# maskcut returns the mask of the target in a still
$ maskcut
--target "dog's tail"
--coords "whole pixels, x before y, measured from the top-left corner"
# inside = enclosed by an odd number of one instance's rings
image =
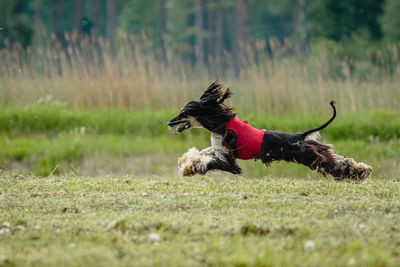
[[[330,101],[330,104],[333,110],[333,114],[331,118],[326,122],[322,125],[316,128],[308,130],[303,133],[300,134],[302,138],[303,139],[304,139],[308,136],[325,128],[326,127],[335,119],[336,115],[335,101],[331,100],[333,101]]]

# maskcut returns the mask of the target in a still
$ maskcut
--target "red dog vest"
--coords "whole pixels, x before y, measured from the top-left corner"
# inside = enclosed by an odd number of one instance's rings
[[[260,153],[261,149],[262,142],[265,131],[254,128],[246,123],[243,122],[236,118],[232,118],[226,125],[226,130],[231,129],[230,130],[234,131],[237,137],[237,158],[245,160],[249,159],[253,159],[256,155]]]

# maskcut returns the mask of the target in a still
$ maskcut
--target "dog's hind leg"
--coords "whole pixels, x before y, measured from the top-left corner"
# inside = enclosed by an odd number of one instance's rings
[[[236,164],[234,158],[227,153],[220,154],[222,152],[215,153],[213,147],[209,147],[199,152],[196,148],[192,148],[181,157],[178,160],[178,165],[180,174],[184,176],[189,176],[193,175],[197,173],[201,174],[205,174],[207,171],[216,169],[230,172],[236,174],[241,173],[241,169]]]
[[[297,162],[316,170],[324,176],[329,175],[333,176],[337,180],[350,179],[360,181],[365,180],[372,172],[372,167],[364,163],[357,163],[354,159],[341,156],[334,153],[331,145],[322,144],[314,140],[306,140],[299,143],[300,147],[293,150],[293,159]]]
[[[337,180],[342,180],[348,178],[353,180],[362,181],[369,177],[373,170],[371,166],[361,162],[357,162],[351,158],[346,158],[337,154],[333,154],[335,164],[333,168],[321,170],[321,172],[325,172],[331,175]]]

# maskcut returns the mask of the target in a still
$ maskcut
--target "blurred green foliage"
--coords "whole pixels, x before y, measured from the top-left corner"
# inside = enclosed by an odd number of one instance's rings
[[[366,41],[373,39],[380,39],[382,35],[381,26],[378,19],[383,11],[382,7],[384,0],[352,0],[346,1],[326,0],[322,1],[318,0],[311,0],[309,3],[309,16],[311,19],[309,31],[311,39],[321,37],[338,41],[340,41],[350,37],[355,34],[360,34],[364,30],[367,32]]]
[[[12,42],[19,42],[25,46],[29,45],[34,38],[39,42],[50,37],[48,33],[59,31],[56,36],[63,38],[63,32],[71,33],[74,29],[84,33],[84,26],[90,22],[94,35],[112,38],[105,34],[109,22],[108,2],[113,2],[115,7],[116,27],[119,37],[122,32],[141,36],[146,35],[156,49],[160,44],[157,36],[160,29],[160,23],[165,23],[165,44],[186,57],[193,57],[195,42],[195,1],[173,0],[146,1],[142,0],[96,0],[82,1],[34,0],[2,0],[0,4],[0,47],[4,47],[5,40]],[[348,48],[361,46],[362,50],[368,45],[376,46],[376,41],[400,41],[399,0],[350,0],[346,1],[324,0],[312,0],[304,1],[304,11],[299,6],[300,0],[269,1],[251,0],[246,1],[248,10],[248,30],[250,39],[256,41],[265,40],[267,45],[266,50],[270,49],[270,37],[276,37],[282,41],[287,38],[298,42],[298,33],[301,27],[305,27],[308,41],[312,44],[317,41],[323,39],[347,43],[338,47],[347,57],[359,57],[360,51]],[[232,36],[234,32],[233,28],[235,23],[233,16],[235,1],[229,0],[202,0],[203,10],[203,24],[202,33],[204,40],[206,52],[213,53],[212,43],[216,41],[216,34],[221,34],[224,52],[232,52]],[[165,21],[159,21],[161,2],[165,2]],[[81,27],[74,25],[75,16],[79,16],[83,19]],[[216,21],[221,17],[222,28],[221,32],[216,32]],[[298,18],[302,13],[305,17],[305,25],[299,25]],[[62,16],[57,18],[57,10],[62,10]],[[386,43],[379,43],[380,47]]]
[[[381,23],[385,38],[389,40],[393,40],[398,41],[400,40],[400,18],[399,14],[400,10],[400,1],[396,0],[385,0],[384,9],[384,13],[381,17],[381,19],[380,23]]]
[[[2,0],[0,3],[0,48],[4,48],[6,40],[11,43],[19,43],[25,47],[31,44],[32,39],[34,32],[32,23],[33,19],[33,11],[31,7],[31,1],[13,0]]]
[[[62,109],[57,107],[35,106],[9,107],[0,109],[0,133],[4,133],[12,136],[37,134],[54,135],[61,133],[68,133],[77,134],[81,133],[126,135],[153,137],[164,136],[169,134],[166,123],[177,114],[172,111],[147,111],[133,112],[113,109],[94,111]],[[362,139],[366,140],[376,138],[386,141],[400,138],[400,118],[397,112],[381,109],[369,111],[363,114],[353,113],[339,114],[335,121],[323,131],[323,135],[332,140],[345,139]],[[261,115],[248,113],[240,113],[237,118],[248,120],[251,125],[260,129],[275,130],[290,132],[301,132],[319,126],[329,118],[318,115],[314,115],[306,117],[297,115],[291,116]],[[190,135],[200,136],[209,139],[208,131],[196,130],[191,131]],[[183,133],[181,138],[186,138],[189,134]]]

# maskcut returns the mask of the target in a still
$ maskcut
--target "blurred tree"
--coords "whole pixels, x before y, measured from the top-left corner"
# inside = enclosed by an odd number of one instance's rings
[[[235,76],[238,77],[241,69],[245,67],[247,55],[246,54],[246,50],[248,43],[249,39],[248,30],[248,5],[247,0],[235,0],[235,9],[234,24],[235,28],[234,29],[233,48],[232,52],[234,63],[233,61]]]
[[[106,36],[107,38],[111,43],[112,44],[113,43],[114,33],[116,26],[116,13],[115,0],[106,0],[107,14],[106,32]]]
[[[55,34],[56,38],[61,41],[65,40],[64,39],[64,35],[63,18],[64,18],[63,13],[63,4],[62,6],[63,1],[61,0],[51,0],[51,5],[53,21],[53,29],[52,29]]]
[[[100,12],[101,4],[101,0],[92,0],[91,10],[92,24],[92,29],[95,34],[99,34],[100,32],[100,19],[101,17]]]
[[[204,56],[203,35],[203,1],[201,0],[196,0],[195,3],[195,14],[196,34],[196,44],[195,48],[196,64],[201,67],[204,65]]]
[[[215,29],[214,34],[215,38],[214,51],[215,59],[218,65],[221,64],[222,48],[223,28],[223,18],[224,14],[222,4],[222,0],[217,0],[216,18],[215,21]]]
[[[306,18],[306,0],[296,0],[297,4],[296,5],[296,13],[294,17],[294,27],[296,36],[299,42],[301,51],[305,51],[307,39]]]
[[[364,28],[368,30],[372,39],[379,40],[382,36],[382,29],[379,23],[379,17],[383,11],[383,4],[385,0],[353,0],[354,7],[356,12],[355,13],[355,28],[360,29]],[[398,10],[398,14],[400,14],[400,10]]]
[[[355,9],[352,0],[341,1],[331,0],[310,0],[310,7],[308,15],[310,19],[310,29],[309,27],[310,36],[317,37],[323,37],[337,41],[341,40],[346,36],[350,36],[350,33],[355,29],[355,23],[354,19],[355,15]]]
[[[214,34],[215,30],[215,4],[214,6],[215,1],[213,0],[204,0],[204,14],[205,20],[204,18],[205,24],[205,53],[206,61],[207,63],[211,63],[214,56],[214,48],[215,38]]]
[[[250,36],[255,39],[260,39],[269,40],[269,38],[274,37],[278,38],[279,40],[283,40],[284,38],[292,36],[294,32],[294,17],[296,6],[296,0],[265,1],[263,0],[253,0],[249,2],[249,20]]]
[[[75,30],[79,32],[81,28],[82,16],[82,0],[74,0],[74,30]]]
[[[33,12],[31,2],[30,0],[1,0],[0,5],[0,47],[4,47],[6,38],[11,44],[17,42],[21,44],[25,47],[29,45],[31,42],[33,34]]]
[[[167,61],[167,55],[165,46],[166,26],[166,0],[159,0],[158,3],[158,31],[159,45],[161,52],[161,59],[166,65]]]
[[[33,24],[34,34],[33,39],[34,37],[34,42],[37,40],[38,34],[35,33],[39,33],[40,27],[40,9],[41,7],[40,2],[42,1],[38,0],[34,0],[34,11]]]
[[[382,35],[380,26],[377,19],[382,12],[382,6],[383,0],[348,0],[344,1],[328,0],[309,0],[309,11],[308,15],[310,22],[309,32],[311,37],[322,37],[339,41],[344,39],[361,30],[366,29],[372,39],[380,39]]]
[[[140,35],[144,34],[151,40],[153,44],[157,44],[159,40],[158,40],[157,36],[158,22],[158,0],[128,0],[126,4],[122,10],[120,15],[118,19],[118,24],[119,30],[125,32],[129,34]]]
[[[400,1],[398,0],[385,0],[384,8],[384,12],[380,19],[385,37],[386,39],[396,41],[400,41]]]
[[[347,47],[341,55],[365,55],[364,50],[360,54],[358,47],[366,48],[380,45],[374,40],[380,40],[384,34],[385,38],[391,40],[400,40],[400,0],[284,0],[276,1],[254,0],[86,0],[65,1],[61,0],[0,0],[0,47],[4,47],[6,38],[12,43],[18,42],[28,47],[32,42],[32,37],[42,41],[49,39],[49,32],[54,33],[57,39],[65,44],[65,32],[70,32],[75,29],[83,33],[95,32],[97,36],[104,36],[111,40],[115,40],[115,30],[142,37],[135,40],[145,40],[157,54],[161,61],[166,62],[170,50],[174,57],[179,57],[193,64],[203,65],[207,63],[217,62],[216,67],[211,64],[206,65],[212,71],[222,69],[228,64],[233,64],[237,76],[248,60],[246,49],[253,40],[264,40],[269,41],[272,36],[282,41],[288,38],[299,44],[304,52],[308,42],[314,42],[323,39],[335,40],[331,44],[336,47]],[[272,52],[271,42],[266,42],[266,49]],[[232,59],[224,55],[232,54]]]

